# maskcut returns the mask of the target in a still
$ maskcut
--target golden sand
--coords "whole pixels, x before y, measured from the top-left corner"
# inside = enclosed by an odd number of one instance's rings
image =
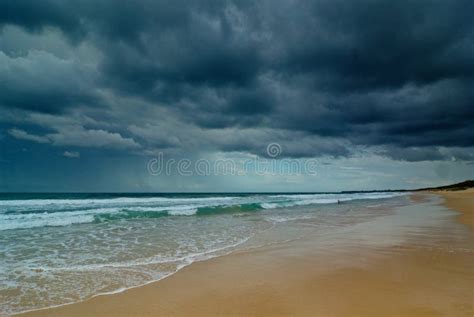
[[[24,316],[471,316],[474,316],[474,282],[473,266],[474,262],[473,250],[464,248],[464,252],[454,252],[441,248],[423,249],[408,245],[380,250],[349,250],[344,254],[320,254],[311,251],[311,241],[297,241],[292,243],[229,255],[190,265],[169,278],[118,294],[96,297],[81,303],[29,313]],[[441,193],[447,200],[447,205],[463,213],[461,220],[472,225],[472,216],[467,216],[472,209],[473,190],[456,193]],[[466,239],[471,239],[470,234],[466,229]],[[293,252],[302,249],[308,252]],[[340,266],[341,261],[349,265]],[[466,241],[458,241],[465,246]],[[420,195],[415,199],[424,199]]]
[[[470,226],[473,231],[474,229],[474,188],[462,191],[438,191],[435,193],[439,194],[445,198],[445,205],[449,208],[455,210],[460,213],[459,217],[459,221]]]

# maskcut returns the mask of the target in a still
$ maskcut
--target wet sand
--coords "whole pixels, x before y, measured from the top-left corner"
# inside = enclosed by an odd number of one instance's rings
[[[84,302],[25,314],[25,316],[279,316],[473,316],[474,284],[474,247],[472,243],[472,233],[462,225],[446,225],[442,223],[429,229],[431,233],[416,232],[404,243],[386,247],[357,243],[357,235],[352,246],[334,251],[330,246],[326,248],[314,247],[320,243],[309,238],[249,251],[241,251],[230,255],[192,264],[164,280],[118,294],[96,297]],[[467,224],[472,207],[473,190],[463,192],[442,194],[446,199],[447,206],[462,213],[461,221]],[[414,200],[414,205],[424,201],[424,194],[419,194]],[[445,224],[452,223],[455,217],[448,217]]]

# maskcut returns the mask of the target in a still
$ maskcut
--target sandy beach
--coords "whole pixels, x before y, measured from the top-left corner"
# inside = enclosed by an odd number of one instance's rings
[[[474,210],[474,189],[469,189],[462,191],[441,191],[435,192],[443,197],[444,197],[446,206],[460,213],[459,216],[459,221],[471,227],[472,230],[474,230],[474,216],[473,218]]]
[[[457,192],[437,192],[445,201],[446,207],[458,212],[458,216],[452,212],[441,214],[439,221],[422,228],[407,228],[409,238],[387,244],[366,242],[372,240],[395,239],[396,235],[389,230],[371,231],[373,226],[382,227],[397,221],[396,214],[377,223],[370,223],[356,230],[374,232],[371,237],[366,237],[356,231],[347,233],[342,247],[337,247],[338,239],[331,238],[327,244],[316,243],[311,237],[257,249],[239,252],[205,261],[194,263],[175,274],[163,280],[117,294],[96,297],[80,303],[27,313],[20,316],[472,316],[474,312],[473,304],[474,294],[474,247],[472,243],[472,214],[474,203],[474,189]],[[413,205],[403,209],[406,214],[418,208],[432,208],[431,205],[421,207],[434,194],[420,193],[413,197]]]

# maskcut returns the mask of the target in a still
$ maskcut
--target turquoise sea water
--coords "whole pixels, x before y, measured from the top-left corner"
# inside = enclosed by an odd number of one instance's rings
[[[331,230],[360,222],[376,213],[378,206],[386,206],[399,203],[405,197],[400,193],[379,193],[274,194],[0,194],[0,315],[66,304],[79,301],[98,294],[112,293],[158,280],[171,274],[195,261],[226,254],[236,249],[253,247],[280,239],[294,238],[304,233],[301,229],[286,236],[268,234],[276,227],[283,227],[296,222],[312,222],[311,230]]]

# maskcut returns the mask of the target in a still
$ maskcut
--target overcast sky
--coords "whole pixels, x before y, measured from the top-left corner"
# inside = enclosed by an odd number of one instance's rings
[[[474,177],[474,0],[360,1],[253,1],[63,0],[1,0],[0,5],[0,191],[323,191],[419,187],[451,183]],[[150,175],[146,163],[161,153],[165,159],[209,160],[230,159],[239,163],[248,159],[314,161],[318,163],[317,173],[262,174],[249,171],[243,175]],[[270,143],[277,143],[282,150],[276,158],[271,158],[266,151]]]

